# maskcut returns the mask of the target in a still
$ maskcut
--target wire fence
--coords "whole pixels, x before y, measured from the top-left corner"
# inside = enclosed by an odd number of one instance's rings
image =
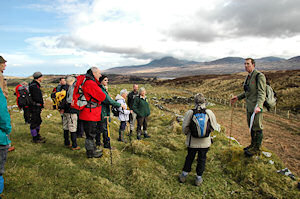
[[[271,114],[279,116],[286,119],[295,120],[300,120],[300,115],[291,111],[292,110],[285,110],[279,109],[276,107],[266,113]],[[229,100],[225,99],[223,99],[208,95],[208,99],[211,101],[217,104],[219,104],[231,107],[231,104]],[[240,101],[237,101],[234,106],[235,106],[235,108],[245,109],[245,103]]]

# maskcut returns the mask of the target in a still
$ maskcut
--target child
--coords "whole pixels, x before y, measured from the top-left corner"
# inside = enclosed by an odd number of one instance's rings
[[[126,124],[129,120],[129,114],[133,112],[129,110],[127,110],[127,105],[125,100],[127,97],[128,93],[126,89],[124,89],[120,91],[120,95],[119,93],[116,97],[117,102],[121,104],[121,107],[118,108],[119,112],[120,127],[119,132],[119,136],[118,141],[124,142],[124,133],[126,126]],[[125,106],[125,109],[122,108],[122,105]]]

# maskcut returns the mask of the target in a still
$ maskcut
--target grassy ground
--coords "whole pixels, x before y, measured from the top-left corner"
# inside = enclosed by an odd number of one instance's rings
[[[181,133],[180,124],[175,121],[174,115],[162,111],[152,106],[148,132],[153,136],[148,140],[136,141],[135,136],[131,145],[117,142],[118,120],[114,117],[110,126],[112,134],[113,158],[113,166],[110,165],[109,151],[104,150],[104,156],[100,159],[87,159],[84,149],[74,152],[64,147],[60,116],[57,111],[45,109],[42,114],[43,122],[40,133],[48,139],[46,144],[32,144],[28,125],[24,124],[21,112],[11,111],[13,129],[11,138],[17,150],[9,153],[6,165],[4,198],[133,198],[299,198],[300,194],[296,187],[296,182],[285,176],[275,173],[279,169],[285,168],[283,164],[274,153],[270,159],[263,156],[248,159],[243,157],[243,147],[234,142],[230,148],[224,133],[224,127],[221,133],[214,132],[214,143],[209,151],[203,185],[199,187],[193,186],[195,174],[195,164],[186,184],[178,184],[177,177],[182,168],[186,154],[184,142],[186,137]],[[160,97],[177,93],[169,89],[157,89],[148,85],[144,85],[150,92],[149,97]],[[110,86],[110,91],[113,96],[122,88],[130,89],[130,85]],[[78,139],[79,145],[84,148],[84,139]],[[274,165],[268,164],[269,159],[275,161]],[[14,100],[10,96],[11,105]],[[52,114],[50,118],[46,117]]]

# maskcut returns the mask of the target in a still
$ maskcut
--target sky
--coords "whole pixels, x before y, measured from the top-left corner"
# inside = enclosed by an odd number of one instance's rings
[[[37,71],[47,74],[60,74],[83,73],[91,66],[97,66],[102,70],[117,66],[123,66],[145,64],[152,60],[167,56],[196,61],[208,61],[229,56],[261,58],[267,56],[276,56],[284,58],[289,58],[300,55],[300,1],[294,0],[202,0],[85,0],[0,0],[1,5],[0,20],[0,53],[7,61],[7,68],[3,74],[13,76],[28,76]]]

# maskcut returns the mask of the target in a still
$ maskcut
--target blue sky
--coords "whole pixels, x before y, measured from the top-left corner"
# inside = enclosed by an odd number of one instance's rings
[[[37,70],[44,73],[59,74],[83,73],[91,66],[97,66],[103,70],[116,66],[139,64],[145,64],[153,59],[168,56],[197,61],[207,61],[228,56],[254,57],[277,56],[284,58],[288,58],[299,55],[300,37],[299,13],[300,3],[292,0],[281,0],[275,1],[263,0],[259,1],[245,0],[241,1],[223,0],[213,0],[209,1],[199,0],[174,1],[170,0],[154,0],[150,1],[142,0],[15,0],[0,0],[2,9],[0,13],[0,54],[8,61],[5,75],[22,76],[28,76]]]

